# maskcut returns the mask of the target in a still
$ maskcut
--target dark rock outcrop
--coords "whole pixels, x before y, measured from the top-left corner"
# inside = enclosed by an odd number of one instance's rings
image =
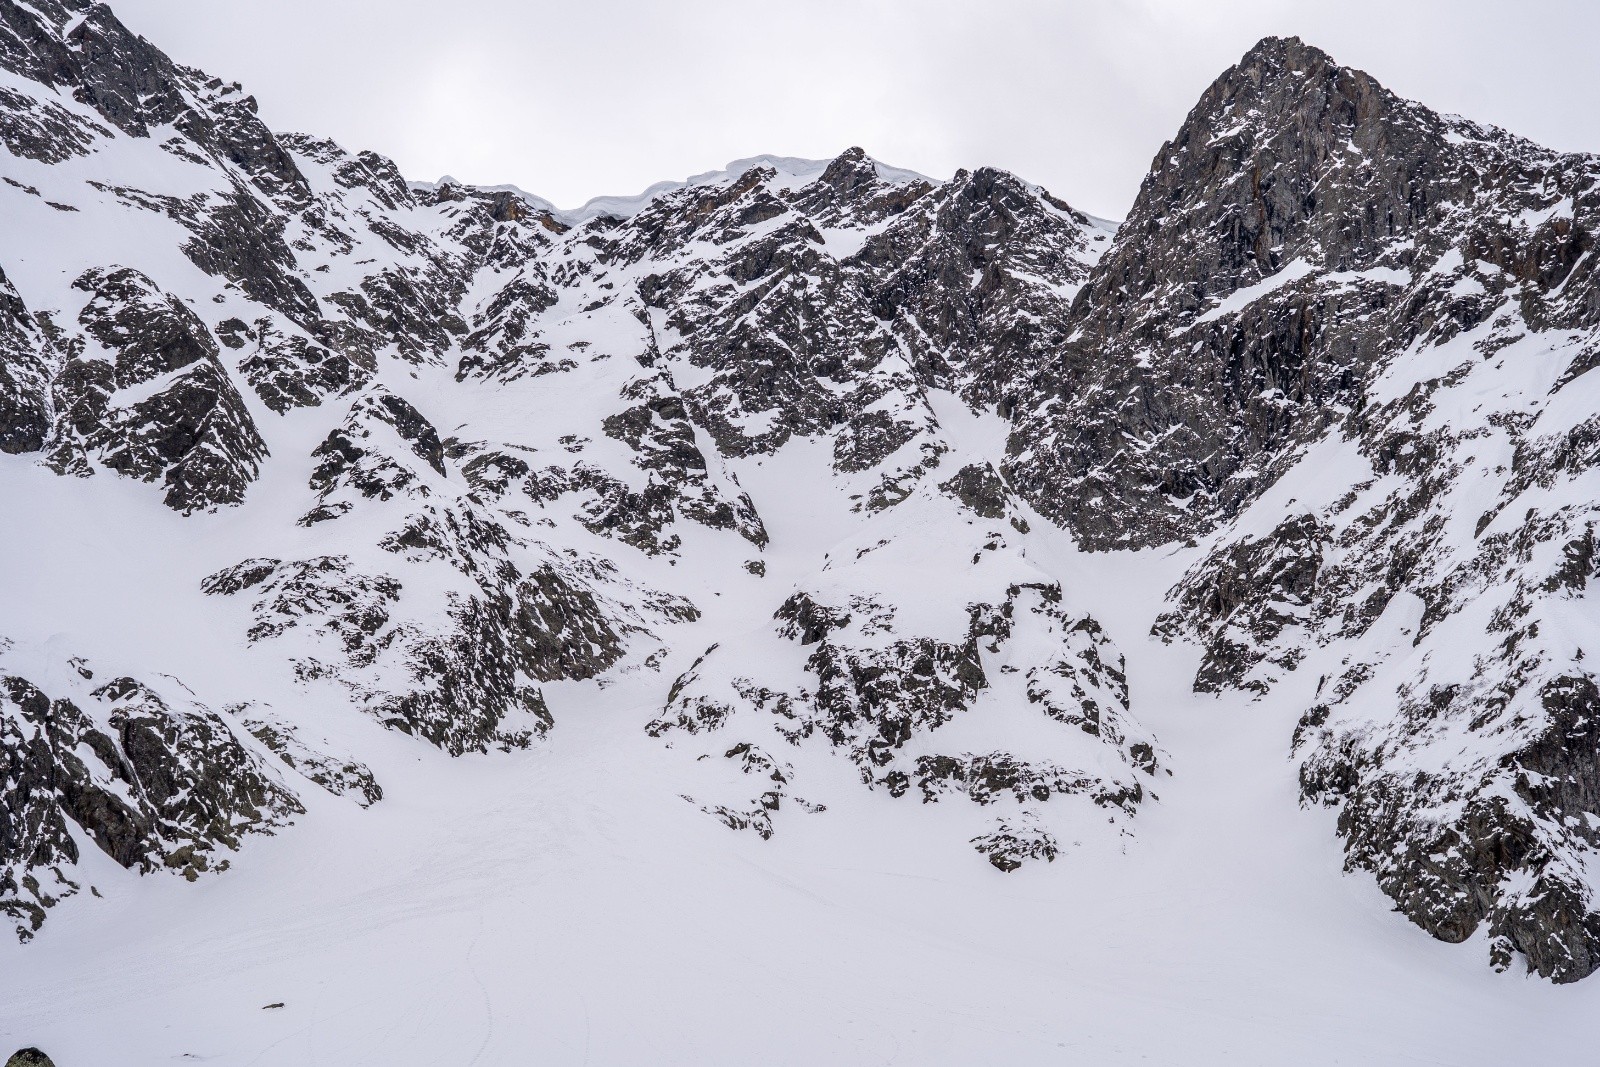
[[[266,456],[266,447],[240,395],[218,359],[219,348],[204,324],[176,298],[165,294],[148,277],[127,267],[84,274],[74,285],[91,296],[78,317],[89,342],[73,351],[56,383],[56,404],[61,414],[52,459],[62,470],[87,473],[96,465],[165,487],[165,502],[177,511],[190,512],[240,502]]]
[[[10,917],[24,940],[40,927],[48,908],[81,889],[72,872],[80,857],[72,825],[120,865],[144,873],[165,869],[193,880],[204,872],[227,869],[226,851],[237,850],[246,834],[270,832],[302,811],[298,799],[242,743],[224,719],[192,701],[174,702],[130,677],[85,687],[82,697],[52,697],[22,676],[0,675],[0,778],[7,800],[0,808],[0,910]]]
[[[674,683],[665,712],[648,730],[663,739],[740,731],[741,741],[733,752],[761,751],[749,737],[764,726],[793,746],[816,737],[851,760],[864,784],[898,797],[913,793],[927,804],[955,795],[984,806],[1002,800],[1025,806],[1024,813],[975,846],[1005,871],[1027,858],[1055,858],[1054,838],[1039,826],[1033,808],[1057,797],[1085,797],[1097,808],[1132,817],[1149,795],[1133,771],[1156,774],[1155,746],[1128,713],[1127,686],[1118,657],[1092,619],[1072,619],[1061,610],[1059,588],[1012,586],[1000,605],[973,604],[966,639],[956,642],[928,635],[893,636],[898,623],[893,606],[863,596],[835,606],[804,590],[789,597],[776,612],[776,636],[807,651],[802,667],[812,681],[803,688],[765,684],[762,676],[786,670],[769,662],[772,652],[740,662],[735,649],[714,646]],[[988,700],[1018,700],[1084,735],[1091,748],[1124,765],[1126,773],[1107,773],[1102,758],[1077,768],[1002,751],[950,754],[939,750],[939,729],[971,713],[998,683],[990,674],[997,671],[1002,689]],[[794,769],[788,768],[762,795],[758,817],[728,817],[745,809],[706,808],[735,829],[755,828],[764,838],[774,832],[773,816],[791,791]],[[1041,663],[1025,659],[1043,647],[1055,653]],[[1017,826],[1038,829],[1020,836]]]
[[[25,1048],[13,1054],[7,1061],[5,1067],[54,1067],[54,1063],[47,1055],[37,1048]]]
[[[52,424],[50,346],[43,332],[30,316],[19,295],[0,270],[0,452],[15,454],[40,451],[44,448]]]
[[[241,721],[250,734],[272,751],[290,768],[336,795],[348,795],[363,807],[369,807],[383,798],[383,789],[366,765],[349,757],[336,757],[309,744],[302,738],[299,727],[280,718],[267,715],[253,705],[239,705],[227,710]]]

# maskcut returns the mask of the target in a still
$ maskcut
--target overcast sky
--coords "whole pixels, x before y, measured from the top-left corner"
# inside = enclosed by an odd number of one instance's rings
[[[624,194],[761,153],[827,158],[856,143],[883,161],[944,178],[958,168],[989,164],[1009,168],[1096,215],[1122,217],[1152,157],[1208,84],[1261,36],[1297,34],[1410,98],[1505,127],[1558,149],[1600,151],[1600,3],[1595,0],[790,0],[530,0],[111,0],[123,20],[181,61],[246,84],[274,129],[315,132],[392,156],[408,177],[431,179],[446,173],[481,184],[514,183],[568,208],[600,194]]]

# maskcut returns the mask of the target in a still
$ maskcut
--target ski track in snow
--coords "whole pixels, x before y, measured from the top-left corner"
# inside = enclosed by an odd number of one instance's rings
[[[1586,1044],[1570,1024],[1600,993],[1483,969],[1483,945],[1447,946],[1418,935],[1363,875],[1343,876],[1329,813],[1300,811],[1287,743],[1294,693],[1263,703],[1189,692],[1198,650],[1147,637],[1159,598],[1199,550],[1084,556],[1062,534],[1031,538],[1035,561],[1062,580],[1073,609],[1093,612],[1128,658],[1134,709],[1164,742],[1174,771],[1136,818],[1137,836],[1065,849],[1060,859],[1004,876],[974,857],[928,807],[857,789],[836,790],[827,813],[790,822],[771,842],[728,831],[678,799],[679,776],[667,753],[643,732],[671,678],[716,634],[764,625],[770,599],[728,588],[692,633],[673,634],[674,655],[659,674],[625,673],[607,688],[569,683],[549,689],[559,727],[532,752],[455,759],[346,713],[389,796],[369,811],[313,794],[299,826],[236,855],[232,874],[192,884],[96,868],[93,879],[115,889],[46,927],[32,946],[0,945],[0,1040],[44,1044],[63,1062],[165,1063],[187,1058],[220,1064],[391,1063],[807,1064],[982,1063],[1476,1064],[1573,1055]],[[802,445],[738,471],[773,531],[772,580],[787,581],[851,524],[783,494]],[[974,451],[1004,441],[981,418],[968,421],[935,397],[952,441]],[[68,508],[85,483],[53,478],[38,499]],[[181,633],[149,639],[162,663],[185,659]],[[235,654],[206,679],[212,686],[262,663]],[[48,477],[4,463],[4,479]],[[53,535],[45,514],[34,536]]]

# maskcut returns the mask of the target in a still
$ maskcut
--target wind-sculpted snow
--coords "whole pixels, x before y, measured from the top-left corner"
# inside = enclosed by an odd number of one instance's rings
[[[37,520],[62,536],[3,573],[57,575],[56,635],[0,599],[0,631],[128,649],[129,679],[91,678],[32,646],[1,664],[0,904],[25,936],[83,883],[80,843],[91,840],[129,870],[216,871],[226,851],[306,810],[367,819],[400,764],[531,747],[600,704],[631,709],[628,730],[664,781],[663,804],[783,843],[881,801],[901,820],[923,819],[985,878],[1067,855],[1132,848],[1168,775],[1186,772],[1145,723],[1170,736],[1142,633],[1199,645],[1195,690],[1282,711],[1305,805],[1334,808],[1346,856],[1424,929],[1453,942],[1482,931],[1494,961],[1569,982],[1600,968],[1600,796],[1590,588],[1597,570],[1600,165],[1406,102],[1298,40],[1267,39],[1213,85],[1161,153],[1120,229],[1006,172],[980,167],[938,182],[847,151],[829,162],[766,157],[569,212],[513,188],[409,182],[381,155],[265,128],[244,89],[174,63],[98,3],[0,0],[0,476],[71,499]],[[1110,551],[1159,575],[1131,606],[1086,596]]]

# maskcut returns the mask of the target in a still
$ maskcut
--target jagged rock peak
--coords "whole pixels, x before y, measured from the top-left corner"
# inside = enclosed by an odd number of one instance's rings
[[[1275,74],[1310,75],[1343,68],[1327,53],[1295,36],[1284,37],[1266,36],[1248,50],[1238,63],[1220,78],[1219,82],[1242,76],[1251,76],[1260,79]]]
[[[836,185],[847,182],[856,182],[876,177],[876,164],[860,146],[854,146],[847,149],[830,162],[820,180]]]
[[[126,27],[107,4],[24,4],[0,3],[0,68],[53,88],[66,90],[125,134],[143,139],[169,126],[215,161],[240,166],[263,192],[299,200],[309,193],[305,177],[257,117],[257,103],[236,84],[229,84],[173,62],[164,52]],[[22,153],[45,159],[35,150]]]
[[[1352,122],[1365,123],[1380,119],[1394,106],[1406,104],[1366,72],[1339,64],[1331,55],[1295,37],[1267,37],[1258,42],[1232,67],[1219,76],[1202,95],[1173,143],[1183,145],[1187,136],[1214,124],[1217,118],[1227,118],[1236,123],[1254,118],[1255,125],[1272,126],[1297,112],[1316,107]]]
[[[1177,540],[1239,509],[1273,481],[1288,458],[1360,404],[1360,391],[1384,357],[1403,350],[1428,315],[1388,317],[1401,299],[1451,301],[1428,282],[1479,260],[1493,263],[1507,279],[1535,279],[1541,291],[1555,295],[1583,246],[1583,225],[1558,218],[1589,198],[1597,165],[1592,157],[1562,156],[1502,131],[1443,116],[1392,94],[1372,79],[1296,39],[1266,39],[1206,91],[1180,131],[1159,153],[1114,246],[1096,265],[1075,306],[1072,338],[1040,381],[1034,415],[1023,416],[1012,477],[1037,506],[1098,547]],[[1482,307],[1440,306],[1460,328],[1481,322]],[[1535,310],[1535,320],[1554,323],[1567,309]],[[1552,220],[1537,229],[1520,227],[1519,219]],[[1028,456],[1031,441],[1054,442]]]

